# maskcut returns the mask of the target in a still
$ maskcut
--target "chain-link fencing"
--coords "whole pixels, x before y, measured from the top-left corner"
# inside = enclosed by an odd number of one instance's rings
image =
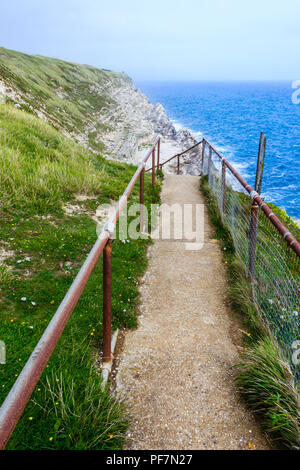
[[[290,364],[295,378],[299,381],[300,375],[300,244],[290,232],[275,215],[270,208],[219,152],[208,142],[204,138],[203,147],[202,173],[208,175],[208,182],[211,190],[215,195],[224,225],[230,230],[237,255],[243,264],[252,286],[254,301],[262,319],[268,326]]]

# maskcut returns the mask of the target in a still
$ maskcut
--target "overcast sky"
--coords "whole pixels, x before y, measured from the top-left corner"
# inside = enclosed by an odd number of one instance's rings
[[[300,80],[300,0],[72,0],[2,0],[0,10],[0,42],[2,46],[30,53],[34,53],[126,72],[135,80]]]

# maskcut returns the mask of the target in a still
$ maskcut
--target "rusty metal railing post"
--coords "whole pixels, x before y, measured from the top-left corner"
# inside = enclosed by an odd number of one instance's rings
[[[157,157],[157,170],[159,170],[160,164],[160,138],[158,141]]]
[[[209,146],[209,150],[208,167],[208,183],[210,186],[211,182],[211,174],[212,158],[212,149],[210,145]]]
[[[251,204],[250,226],[249,231],[249,275],[251,280],[253,280],[255,276],[255,270],[256,248],[257,237],[258,215],[259,207],[255,202]]]
[[[225,160],[222,160],[222,199],[222,215],[224,216],[226,212],[226,164]]]
[[[140,231],[141,233],[144,232],[144,176],[145,170],[143,169],[140,175]]]
[[[103,251],[103,362],[107,362],[111,361],[111,336],[112,314],[112,243],[113,239],[109,239],[107,242]]]
[[[180,173],[180,157],[178,154],[177,161],[177,175],[181,174]]]
[[[257,166],[256,174],[255,187],[255,191],[257,191],[259,195],[261,192],[262,181],[264,165],[265,157],[266,142],[266,138],[265,134],[261,131],[260,138],[259,149],[258,153]]]
[[[206,142],[204,138],[202,141],[202,152],[201,167],[201,175],[203,175],[204,162],[205,154],[205,150]]]
[[[155,185],[155,147],[152,152],[152,187],[156,186]]]
[[[255,200],[255,196],[259,195],[261,191],[263,172],[265,156],[266,140],[266,136],[261,131],[260,138],[259,149],[258,153],[255,185],[255,189],[253,193],[251,193],[251,210],[249,232],[249,275],[252,282],[256,274],[255,273],[256,250],[257,238],[258,223],[259,213],[259,206]]]

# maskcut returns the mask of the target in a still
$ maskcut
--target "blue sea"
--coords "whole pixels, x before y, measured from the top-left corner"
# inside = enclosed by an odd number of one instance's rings
[[[254,186],[260,131],[265,132],[267,139],[266,157],[262,189],[262,195],[268,200],[284,208],[290,216],[300,218],[300,106],[292,103],[292,93],[291,82],[271,83],[263,82],[233,83],[177,82],[144,82],[136,84],[141,91],[146,94],[151,102],[155,103],[160,102],[177,129],[181,127],[189,128],[197,139],[201,139],[203,134],[236,168],[247,180],[250,184]]]

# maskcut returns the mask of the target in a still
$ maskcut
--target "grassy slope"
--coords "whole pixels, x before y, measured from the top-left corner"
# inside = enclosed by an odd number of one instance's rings
[[[99,117],[104,115],[117,104],[111,96],[111,92],[131,80],[124,74],[99,69],[86,65],[81,65],[51,58],[30,55],[6,49],[0,47],[0,80],[17,92],[26,103],[21,105],[26,111],[39,110],[56,127],[69,133],[73,136],[83,134],[89,126],[93,127],[95,122],[99,121]],[[104,147],[99,136],[103,131],[108,130],[109,126],[99,124],[98,129],[91,128],[88,132],[89,146],[96,151],[102,151]]]
[[[280,447],[300,448],[300,405],[299,390],[296,386],[289,362],[283,357],[278,346],[269,334],[259,316],[252,300],[252,290],[249,282],[245,275],[245,268],[235,253],[232,239],[230,233],[223,225],[216,200],[208,185],[207,177],[203,177],[201,184],[201,189],[207,201],[210,218],[216,229],[216,237],[220,240],[225,261],[228,268],[228,274],[230,282],[229,296],[234,310],[242,321],[247,332],[245,336],[245,346],[241,363],[236,376],[236,382],[242,396],[246,402],[261,418],[263,428]],[[273,211],[281,218],[283,222],[299,240],[300,231],[286,213],[276,206],[271,205]],[[249,201],[244,200],[245,196],[240,194],[241,202],[249,205]]]
[[[6,342],[8,364],[0,366],[0,393],[3,400],[63,297],[96,239],[95,224],[86,212],[93,213],[98,205],[117,199],[121,195],[135,170],[133,166],[110,162],[85,150],[36,117],[9,105],[1,105],[0,110],[0,216],[0,246],[10,254],[0,268],[0,339]],[[100,261],[97,266],[21,419],[9,443],[8,448],[53,449],[91,449],[120,448],[128,421],[122,406],[106,393],[100,391],[100,379],[96,361],[101,341],[102,323],[102,270]],[[113,327],[136,327],[138,283],[147,263],[146,250],[148,240],[140,240],[123,243],[116,240],[113,246]],[[149,174],[145,177],[146,203],[159,201],[159,185],[152,192]],[[62,209],[62,204],[75,203],[81,205],[82,214],[67,216]],[[91,195],[96,198],[80,202],[74,200],[77,193]],[[138,197],[138,186],[134,189],[132,200]]]

